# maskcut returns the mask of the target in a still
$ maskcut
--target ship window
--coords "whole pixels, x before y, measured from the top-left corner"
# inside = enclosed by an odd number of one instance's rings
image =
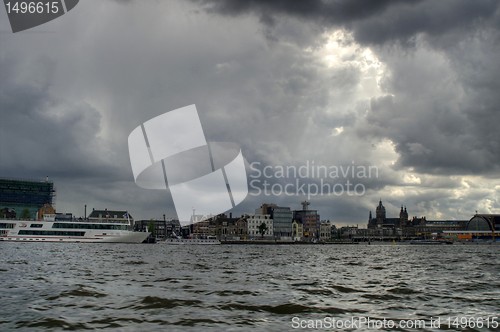
[[[32,224],[31,223],[30,228],[42,228],[43,226],[43,224]]]
[[[74,231],[51,231],[31,230],[20,230],[18,235],[24,235],[53,236],[84,236],[86,232]]]
[[[15,226],[15,224],[11,223],[0,223],[0,229],[13,229]]]
[[[54,223],[52,227],[53,228],[75,229],[91,229],[112,230],[127,230],[127,225],[122,225],[124,224],[119,225],[113,224],[114,225],[102,224],[96,224],[74,223]]]

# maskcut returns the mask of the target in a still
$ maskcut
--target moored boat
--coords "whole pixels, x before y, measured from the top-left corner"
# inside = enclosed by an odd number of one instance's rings
[[[54,215],[45,215],[43,220],[28,220],[0,219],[0,241],[31,242],[98,242],[121,243],[142,243],[149,236],[150,232],[142,232],[134,231],[130,221],[100,220],[77,219],[67,220],[57,220]]]

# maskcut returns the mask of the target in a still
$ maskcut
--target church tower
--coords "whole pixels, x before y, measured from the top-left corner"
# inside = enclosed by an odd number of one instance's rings
[[[383,205],[381,200],[380,199],[379,204],[376,209],[376,213],[377,227],[383,227],[381,226],[385,223],[386,217],[386,211],[384,206]]]
[[[403,206],[401,206],[400,215],[400,226],[402,227],[406,227],[408,224],[408,213],[405,206],[403,211]]]

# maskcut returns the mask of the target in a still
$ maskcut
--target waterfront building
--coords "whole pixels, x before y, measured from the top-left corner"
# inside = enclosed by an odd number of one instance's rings
[[[401,228],[357,228],[357,226],[355,231],[351,229],[351,230],[340,229],[338,232],[338,236],[342,238],[347,238],[351,239],[355,241],[368,241],[373,240],[386,241],[390,241],[402,238]]]
[[[470,242],[480,242],[484,241],[493,242],[500,242],[500,214],[476,214],[467,222],[464,230],[448,231],[444,231],[443,234],[445,237],[449,237],[459,241]]]
[[[408,224],[409,219],[408,217],[408,213],[405,205],[404,209],[403,211],[403,206],[401,206],[400,215],[400,220],[399,222],[401,227],[406,227]]]
[[[274,238],[273,225],[273,220],[269,214],[256,214],[247,218],[248,236],[250,238],[257,239],[262,237],[260,231],[260,225],[265,224],[266,226],[266,231],[264,234],[264,238]]]
[[[292,240],[295,241],[302,241],[303,239],[303,227],[302,223],[296,220],[293,220],[292,225]]]
[[[340,237],[340,233],[339,230],[336,226],[332,224],[331,231],[331,238],[332,240],[337,239],[341,238]]]
[[[292,237],[292,225],[293,215],[291,209],[288,207],[281,207],[274,204],[265,203],[261,205],[261,207],[256,209],[255,212],[256,215],[270,215],[270,217],[273,221],[273,234],[276,239],[286,240],[290,240]]]
[[[303,239],[306,241],[314,241],[319,239],[320,221],[320,217],[317,210],[313,210],[307,209],[311,202],[305,201],[301,203],[304,209],[298,210],[293,211],[293,219],[299,221],[303,226]]]
[[[433,234],[441,233],[445,231],[457,231],[464,230],[468,222],[467,220],[427,220],[426,217],[416,218],[418,217],[413,217],[402,229],[402,233],[403,237],[409,238],[414,237],[429,237]]]
[[[237,240],[247,240],[248,236],[248,215],[245,215],[238,219],[235,224],[235,235]]]
[[[375,218],[372,217],[372,211],[369,212],[368,226],[366,230],[359,230],[355,237],[358,239],[366,239],[375,238],[379,239],[422,238],[431,238],[433,235],[442,233],[446,231],[457,231],[464,230],[467,224],[468,220],[429,220],[425,217],[414,217],[409,220],[407,208],[402,206],[399,214],[399,218],[388,218],[386,214],[386,209],[380,200],[376,210]]]
[[[341,237],[344,238],[351,238],[357,235],[358,235],[359,227],[357,226],[344,226],[340,228]]]
[[[132,216],[126,211],[122,210],[108,210],[107,208],[103,210],[97,210],[93,209],[88,218],[91,221],[95,221],[118,222],[122,222],[130,220],[132,225],[134,224],[134,220]]]
[[[376,215],[373,219],[371,210],[369,213],[368,228],[396,228],[400,227],[408,222],[408,213],[405,207],[401,207],[399,218],[387,218],[386,213],[386,209],[381,200],[376,208]]]
[[[319,240],[323,242],[328,241],[330,241],[332,237],[331,236],[331,230],[332,226],[330,222],[331,221],[321,221],[320,226],[320,233]]]
[[[221,214],[211,219],[211,223],[213,223],[216,229],[216,235],[219,240],[237,240],[237,229],[236,224],[239,218],[233,218],[232,212],[231,214],[230,212],[229,217],[225,214]]]
[[[4,179],[0,178],[0,218],[37,219],[37,213],[45,204],[52,206],[55,194],[54,183],[47,178],[43,181]]]
[[[56,212],[52,205],[46,203],[38,210],[37,215],[37,220],[44,220],[44,216],[52,215],[56,215]]]
[[[478,230],[491,231],[495,233],[500,233],[500,214],[475,214],[468,222],[466,226],[466,230],[471,231]]]
[[[162,240],[169,238],[180,236],[181,232],[181,226],[179,221],[175,219],[162,219],[164,220],[156,219],[151,219],[149,220],[139,220],[134,222],[136,230],[145,231],[147,228],[149,232],[152,232],[157,239]],[[150,227],[153,226],[153,229]]]
[[[263,203],[259,208],[255,209],[255,215],[264,215],[268,214],[271,215],[272,209],[277,207],[277,205],[272,203]]]
[[[386,210],[382,203],[381,199],[379,202],[379,204],[376,208],[376,226],[377,228],[381,228],[386,221]],[[371,215],[371,210],[370,213]]]
[[[179,220],[175,219],[170,219],[165,221],[165,228],[164,226],[165,232],[164,237],[167,238],[171,238],[177,236],[181,233],[181,225]]]
[[[216,234],[216,229],[215,227],[211,227],[209,220],[202,220],[204,221],[199,221],[195,223],[193,223],[192,232],[192,238],[198,239],[202,239],[207,238],[210,236],[215,236]]]
[[[291,209],[288,207],[274,207],[271,211],[271,217],[273,221],[273,228],[274,235],[277,239],[286,240],[291,240],[292,234],[292,225],[293,215]]]
[[[225,214],[220,214],[184,227],[183,235],[186,237],[201,238],[201,239],[215,236],[218,240],[227,241],[243,240],[247,238],[247,215],[235,219],[230,212],[229,217]]]

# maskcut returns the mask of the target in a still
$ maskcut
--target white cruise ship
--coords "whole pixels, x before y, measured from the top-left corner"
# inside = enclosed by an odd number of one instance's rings
[[[77,219],[67,220],[57,220],[55,215],[44,215],[43,220],[28,220],[0,219],[0,241],[33,242],[93,242],[126,243],[141,243],[151,234],[148,232],[141,232],[133,231],[133,227],[130,221],[125,220],[121,221],[104,219],[100,220]]]

